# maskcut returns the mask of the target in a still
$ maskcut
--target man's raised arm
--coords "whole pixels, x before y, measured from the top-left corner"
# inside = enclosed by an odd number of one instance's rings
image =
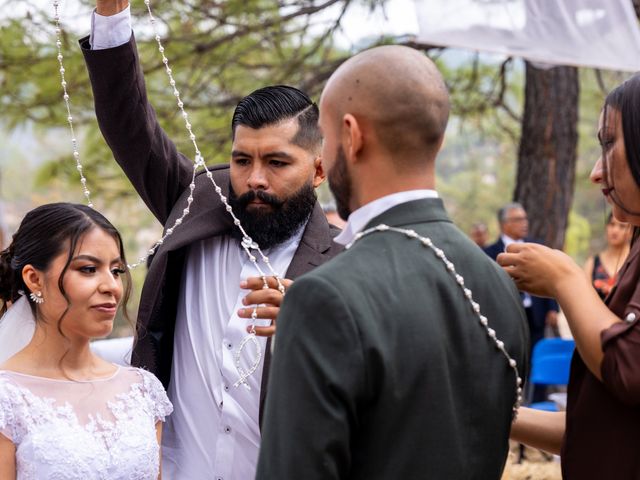
[[[93,14],[91,37],[81,41],[92,87],[97,118],[100,129],[115,158],[147,206],[160,222],[164,224],[176,203],[191,181],[193,166],[192,161],[180,154],[158,123],[155,113],[147,98],[143,73],[138,58],[135,41],[132,34],[128,0],[97,0],[96,10]]]

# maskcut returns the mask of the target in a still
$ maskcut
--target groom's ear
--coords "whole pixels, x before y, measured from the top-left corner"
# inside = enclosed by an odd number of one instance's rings
[[[44,283],[44,273],[38,270],[30,264],[28,264],[23,268],[22,273],[22,278],[26,286],[30,292],[42,291]]]

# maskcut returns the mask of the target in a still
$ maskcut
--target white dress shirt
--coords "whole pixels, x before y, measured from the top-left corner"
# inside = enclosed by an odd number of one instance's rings
[[[242,300],[249,291],[239,289],[240,280],[260,274],[234,238],[224,236],[204,240],[191,245],[186,259],[178,303],[171,379],[168,394],[175,407],[163,430],[163,475],[170,479],[186,479],[245,480],[254,478],[260,444],[259,417],[259,400],[266,339],[258,338],[262,354],[258,368],[247,381],[251,390],[242,385],[234,386],[239,378],[235,356],[241,342],[247,335],[246,328],[252,321],[237,316],[238,309],[243,308]],[[284,276],[302,236],[302,231],[285,243],[266,252],[272,265],[279,275]],[[250,342],[243,351],[241,366],[246,370],[251,366],[255,355],[255,347]],[[260,262],[261,267],[266,273],[267,267]]]
[[[240,280],[260,275],[235,238],[224,236],[204,240],[191,245],[186,258],[178,301],[171,379],[168,394],[174,406],[174,411],[165,424],[162,437],[163,477],[172,480],[249,480],[254,479],[260,440],[259,421],[259,400],[266,339],[258,338],[262,354],[258,368],[247,381],[251,390],[242,385],[234,386],[239,377],[235,356],[241,342],[247,335],[246,328],[252,322],[237,316],[238,309],[243,307],[242,300],[249,292],[240,288]],[[109,17],[93,14],[90,42],[93,49],[113,48],[128,42],[132,33],[129,7],[119,14]],[[290,239],[266,252],[275,271],[283,278],[298,247],[304,228]],[[251,342],[245,348],[240,360],[242,368],[249,369],[255,357],[255,348]],[[270,272],[262,262],[261,267],[265,273]]]
[[[386,211],[400,204],[415,200],[429,198],[439,198],[436,190],[424,189],[399,192],[382,197],[370,202],[351,213],[343,230],[334,240],[338,244],[346,245],[354,239],[356,234],[362,231],[371,220]]]
[[[90,41],[91,49],[96,50],[108,49],[122,45],[128,42],[132,34],[130,7],[128,6],[124,11],[112,16],[103,16],[98,14],[94,11],[92,15]]]

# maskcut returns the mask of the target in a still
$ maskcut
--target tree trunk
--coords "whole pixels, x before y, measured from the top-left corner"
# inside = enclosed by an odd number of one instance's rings
[[[577,129],[579,91],[578,70],[573,67],[556,67],[549,69],[538,69],[526,61],[525,103],[518,159],[517,179],[514,194],[514,200],[520,202],[528,213],[530,224],[530,236],[542,240],[547,245],[554,248],[562,248],[574,191],[576,152],[578,136]]]

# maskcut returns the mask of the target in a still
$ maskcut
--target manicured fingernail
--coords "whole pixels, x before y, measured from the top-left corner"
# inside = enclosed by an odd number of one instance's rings
[[[241,280],[240,287],[243,288],[247,288],[247,282],[248,281],[244,280],[242,282]]]

